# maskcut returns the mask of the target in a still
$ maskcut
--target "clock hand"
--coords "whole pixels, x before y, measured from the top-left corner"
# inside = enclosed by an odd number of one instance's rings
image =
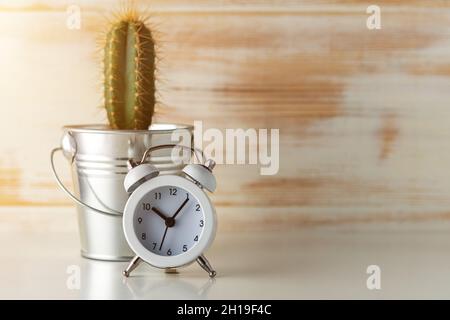
[[[189,200],[189,198],[186,198],[185,200],[175,213],[172,217],[172,219],[175,219],[178,214],[180,213],[183,208],[187,203]]]
[[[160,210],[155,207],[152,207],[151,211],[152,210],[154,212],[165,221],[167,221],[168,217],[165,216]]]
[[[164,233],[159,249],[160,252],[162,248],[162,246],[163,245],[167,232],[169,227],[166,226]]]
[[[161,242],[159,249],[159,251],[161,251],[168,229],[169,228],[174,226],[175,225],[175,221],[174,217],[165,218],[165,223],[166,227]],[[185,203],[184,202],[182,206],[177,213],[181,210]],[[159,215],[156,211],[155,212]],[[160,211],[157,209],[156,209],[156,210]],[[186,200],[185,202],[187,202]]]

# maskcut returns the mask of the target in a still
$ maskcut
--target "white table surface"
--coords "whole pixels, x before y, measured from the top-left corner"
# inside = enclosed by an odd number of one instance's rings
[[[379,225],[342,225],[338,227],[319,227],[290,230],[246,232],[227,232],[219,229],[217,239],[207,256],[218,272],[216,280],[209,280],[206,273],[195,264],[181,270],[178,274],[168,274],[148,266],[140,266],[131,278],[125,280],[120,273],[127,263],[94,261],[80,257],[75,214],[73,208],[1,208],[0,213],[0,240],[2,252],[0,256],[0,299],[88,299],[93,298],[108,299],[308,299],[355,298],[359,299],[424,298],[450,298],[450,222],[395,223]],[[366,286],[366,267],[375,264],[381,267],[381,290],[368,290]],[[74,265],[80,268],[80,289],[69,289],[66,283],[68,279],[67,268]]]

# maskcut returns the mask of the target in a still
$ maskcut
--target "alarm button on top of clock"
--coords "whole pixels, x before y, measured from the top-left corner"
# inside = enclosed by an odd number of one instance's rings
[[[215,176],[211,173],[215,165],[215,161],[209,160],[206,164],[206,166],[202,165],[189,164],[184,167],[183,170],[184,173],[195,181],[199,185],[204,188],[213,193],[216,188],[216,181]]]
[[[143,163],[143,164],[133,167],[128,173],[125,177],[124,182],[124,187],[127,193],[131,193],[139,187],[142,183],[155,177],[159,175],[159,171],[151,164],[147,163]]]

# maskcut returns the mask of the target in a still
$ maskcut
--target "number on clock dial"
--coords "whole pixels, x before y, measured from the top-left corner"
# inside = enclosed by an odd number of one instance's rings
[[[137,237],[144,247],[153,253],[164,256],[174,256],[185,253],[194,247],[198,242],[201,236],[205,221],[204,213],[202,207],[194,196],[186,190],[175,186],[164,186],[153,190],[143,197],[141,203],[136,210],[134,220],[134,226]],[[167,227],[164,218],[172,218],[185,201],[187,201],[175,218],[175,222],[173,226]]]

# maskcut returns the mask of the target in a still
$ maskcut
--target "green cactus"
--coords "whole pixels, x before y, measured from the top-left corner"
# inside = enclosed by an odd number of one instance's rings
[[[112,24],[111,28],[107,35],[104,50],[104,90],[105,106],[111,128],[116,129],[138,130],[147,129],[151,123],[155,105],[155,69],[156,56],[155,43],[150,29],[134,14],[124,16]]]

